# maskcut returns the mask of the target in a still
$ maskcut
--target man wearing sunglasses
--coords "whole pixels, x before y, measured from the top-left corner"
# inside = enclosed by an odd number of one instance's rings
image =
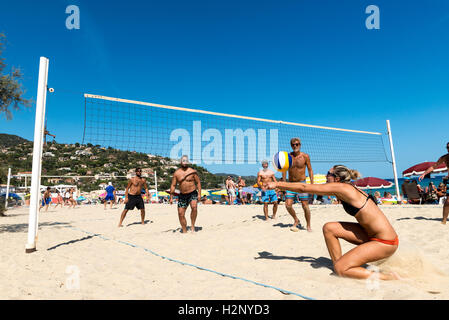
[[[282,176],[285,181],[306,183],[306,167],[310,177],[311,184],[313,184],[313,172],[309,155],[300,151],[301,146],[301,142],[299,138],[292,138],[290,142],[293,151],[289,154],[292,156],[292,163],[288,170],[288,180],[286,180],[286,172],[284,172]],[[300,222],[293,207],[294,201],[295,198],[299,198],[300,202],[301,202],[305,217],[307,226],[307,231],[311,232],[311,215],[308,202],[309,200],[309,194],[305,193],[299,193],[286,190],[286,199],[285,204],[287,210],[294,220],[294,224],[290,230],[296,232],[298,231],[301,226]]]
[[[445,163],[448,170],[449,172],[449,142],[447,142],[446,147],[448,153],[440,157],[436,163],[434,165],[430,167],[419,177],[419,181],[422,181],[426,175],[431,173],[434,169],[438,167],[440,164]],[[443,213],[442,224],[446,224],[449,213],[449,192],[447,188],[446,195],[446,200],[443,206]],[[447,185],[448,183],[449,175],[445,177],[444,176],[443,180]]]
[[[135,172],[136,176],[130,179],[126,188],[125,193],[125,208],[121,215],[120,220],[118,227],[122,227],[122,223],[126,215],[129,210],[133,210],[135,208],[140,209],[141,213],[141,225],[145,224],[144,220],[145,216],[145,212],[144,203],[142,196],[142,189],[144,188],[148,196],[149,194],[148,187],[145,179],[141,177],[142,172],[141,168],[136,168]]]

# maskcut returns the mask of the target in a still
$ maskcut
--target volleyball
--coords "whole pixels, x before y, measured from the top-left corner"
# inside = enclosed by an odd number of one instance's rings
[[[292,159],[291,155],[287,152],[283,151],[278,151],[280,152],[275,153],[273,157],[273,165],[278,171],[283,172],[287,171],[290,167],[292,163]]]

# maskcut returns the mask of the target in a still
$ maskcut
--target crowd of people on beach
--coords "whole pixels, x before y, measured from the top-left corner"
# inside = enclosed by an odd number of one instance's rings
[[[53,199],[53,193],[51,187],[47,187],[42,196],[40,205],[39,210],[43,208],[47,211],[51,203],[54,203],[56,208],[59,206],[63,207],[66,206],[69,208],[73,208],[77,205],[77,201],[75,199],[75,189],[73,188],[66,189],[63,194],[57,189],[55,189],[56,196]]]

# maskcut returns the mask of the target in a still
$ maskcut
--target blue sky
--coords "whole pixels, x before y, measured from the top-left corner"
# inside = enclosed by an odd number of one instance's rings
[[[391,122],[399,172],[421,161],[434,161],[445,152],[445,145],[449,138],[447,127],[449,112],[449,2],[445,0],[421,1],[214,1],[44,1],[3,1],[0,13],[0,31],[7,35],[7,43],[4,56],[8,65],[22,68],[27,97],[36,98],[39,56],[50,58],[49,85],[57,91],[47,98],[47,112],[48,126],[59,142],[80,142],[82,138],[84,114],[83,92],[177,106],[318,125],[386,133],[386,118]],[[34,127],[34,107],[13,113],[13,121],[0,116],[0,132],[14,134],[32,140]],[[393,177],[391,164],[349,164],[360,169],[365,176]],[[367,30],[365,8],[372,3],[380,8],[380,30]],[[80,30],[68,30],[65,25],[67,5],[77,5],[80,9]],[[324,172],[327,168],[317,164],[315,172]]]

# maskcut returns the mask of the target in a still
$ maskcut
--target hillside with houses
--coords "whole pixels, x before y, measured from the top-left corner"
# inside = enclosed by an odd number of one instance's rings
[[[126,151],[89,144],[83,145],[78,143],[72,144],[65,144],[54,142],[47,142],[44,147],[42,159],[42,184],[50,186],[61,184],[77,185],[82,191],[89,192],[100,188],[109,181],[112,181],[117,188],[124,189],[128,179],[133,174],[135,167],[141,167],[143,171],[143,176],[148,178],[149,184],[154,185],[154,173],[156,173],[159,190],[169,189],[172,175],[178,167],[178,162],[164,157],[131,151]],[[32,169],[33,143],[17,136],[0,134],[0,184],[6,184],[8,168],[11,166],[14,177],[10,184],[17,186],[24,186],[26,176],[30,174]],[[192,165],[198,171],[204,189],[221,188],[224,180],[222,176],[212,174],[203,167]],[[28,176],[28,186],[30,181]]]

